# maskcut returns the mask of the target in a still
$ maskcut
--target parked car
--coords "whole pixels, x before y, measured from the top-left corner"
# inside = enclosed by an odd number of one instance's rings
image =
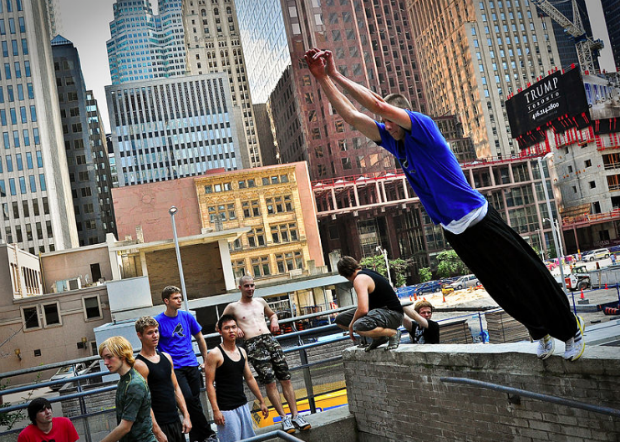
[[[473,274],[469,274],[471,275],[466,275],[459,278],[453,283],[449,285],[456,290],[460,290],[462,289],[479,285],[478,278]]]
[[[600,248],[602,249],[597,249],[589,251],[584,252],[582,255],[582,261],[592,261],[605,258],[609,258],[611,253],[609,249],[605,248]]]
[[[55,381],[60,380],[67,379],[84,374],[88,371],[86,364],[82,363],[77,363],[79,364],[65,366],[58,369],[58,370],[50,379],[50,381]],[[65,384],[60,383],[50,386],[53,391],[57,391],[61,389]]]
[[[439,291],[441,288],[441,283],[438,281],[432,280],[434,281],[430,281],[417,285],[415,291],[416,295],[419,295],[427,293],[433,293]]]

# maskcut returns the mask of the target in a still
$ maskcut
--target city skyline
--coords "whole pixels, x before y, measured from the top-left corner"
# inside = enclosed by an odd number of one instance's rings
[[[59,0],[63,36],[74,43],[80,54],[83,61],[83,70],[86,86],[93,91],[95,97],[99,102],[103,121],[107,134],[110,130],[105,99],[105,86],[112,84],[107,57],[106,42],[110,37],[109,23],[113,20],[113,5],[116,0]],[[602,15],[592,19],[594,28],[601,28]],[[595,4],[588,4],[588,11],[592,8],[602,9],[598,0]],[[158,13],[156,1],[151,1],[154,13]],[[242,38],[243,45],[247,41]]]

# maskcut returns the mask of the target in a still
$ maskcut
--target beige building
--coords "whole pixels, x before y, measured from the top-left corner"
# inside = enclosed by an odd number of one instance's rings
[[[478,157],[509,156],[519,150],[510,133],[504,102],[508,96],[561,64],[550,18],[541,16],[534,2],[523,1],[423,0],[407,0],[406,5],[412,25],[415,44],[419,57],[420,74],[428,100],[426,113],[432,116],[455,114],[462,125],[464,137],[471,137]],[[423,54],[435,54],[430,57]]]
[[[241,45],[237,15],[234,2],[221,0],[189,0],[183,2],[183,16],[187,56],[187,69],[193,75],[198,75],[216,72],[227,72],[231,90],[233,106],[238,106],[241,110],[250,168],[258,167],[262,165],[261,153],[246,70],[243,50]]]
[[[19,249],[13,245],[0,244],[0,366],[3,373],[35,366],[85,357],[95,354],[95,337],[93,329],[111,320],[106,286],[97,281],[93,283],[93,270],[98,266],[100,278],[111,278],[109,253],[106,244],[46,254],[40,258]],[[34,375],[12,379],[12,382],[34,381]],[[44,373],[42,381],[47,380],[54,373]]]
[[[249,226],[250,231],[244,233],[231,244],[231,258],[235,278],[249,273],[258,279],[269,279],[314,273],[317,266],[324,266],[316,218],[315,205],[304,162],[256,169],[250,173],[246,171],[221,174],[195,179],[203,229],[226,230]]]

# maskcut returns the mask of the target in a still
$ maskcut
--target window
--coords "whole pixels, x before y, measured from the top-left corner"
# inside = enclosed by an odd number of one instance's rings
[[[234,208],[234,203],[229,204],[223,204],[215,206],[209,206],[208,209],[210,223],[215,223],[219,220],[224,221],[232,220],[236,219],[236,214]]]
[[[26,330],[38,329],[41,328],[39,321],[38,309],[36,305],[35,307],[22,307],[21,309],[24,328]]]
[[[293,211],[292,204],[292,200],[290,195],[286,195],[288,196],[283,196],[271,198],[266,198],[267,211],[269,215],[270,214],[289,212]]]
[[[42,305],[44,322],[45,327],[56,325],[60,325],[62,324],[59,310],[59,306],[57,302],[53,303],[47,304]]]
[[[585,161],[585,167],[587,168],[592,166],[592,161],[589,159]]]
[[[275,254],[278,271],[278,273],[283,273],[297,269],[303,269],[303,256],[301,251],[296,251],[283,254]]]
[[[83,298],[83,305],[85,317],[86,320],[96,319],[100,319],[103,317],[100,304],[99,296],[94,296],[92,297],[87,297]]]
[[[271,232],[274,243],[284,243],[298,240],[298,232],[297,228],[296,223],[289,223],[285,224],[275,225],[271,226]]]
[[[248,238],[248,243],[250,247],[254,247],[263,246],[265,245],[264,228],[256,228],[251,231],[251,232],[247,234]]]
[[[244,260],[236,260],[232,262],[233,272],[236,279],[240,278],[246,274],[245,269],[245,264]]]
[[[259,200],[253,200],[251,201],[246,201],[242,202],[242,206],[244,217],[245,218],[257,217],[260,216]]]
[[[268,256],[263,256],[265,257],[252,258],[251,261],[254,277],[267,276],[271,274],[269,266],[269,260]]]

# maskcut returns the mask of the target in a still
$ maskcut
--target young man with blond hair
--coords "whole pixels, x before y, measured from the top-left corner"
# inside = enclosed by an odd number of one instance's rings
[[[191,423],[189,413],[175,374],[172,359],[169,354],[156,350],[159,342],[159,324],[152,316],[145,316],[138,319],[135,324],[136,333],[142,344],[141,352],[137,355],[134,367],[147,381],[151,394],[151,404],[153,424],[153,432],[159,442],[185,442],[185,434],[191,430]],[[179,420],[179,409],[183,417],[183,421]]]
[[[110,373],[118,373],[120,377],[116,393],[116,409],[117,427],[100,442],[157,442],[152,431],[151,406],[151,398],[148,386],[144,378],[133,368],[135,361],[133,354],[133,349],[128,340],[120,335],[106,339],[99,347],[99,354]]]

